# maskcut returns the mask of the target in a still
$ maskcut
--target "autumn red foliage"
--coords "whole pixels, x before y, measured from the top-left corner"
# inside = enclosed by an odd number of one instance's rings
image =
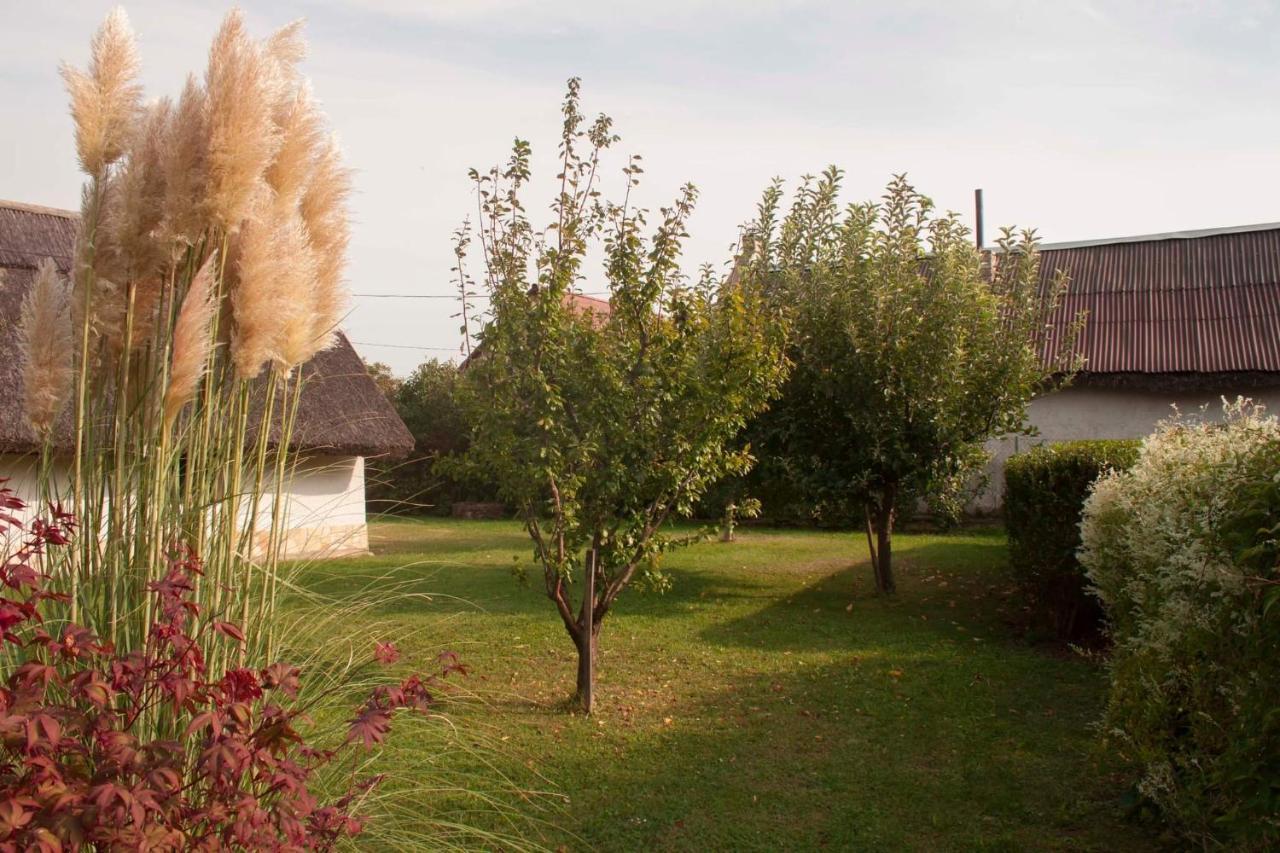
[[[64,601],[41,568],[49,551],[69,543],[76,521],[54,506],[47,517],[23,524],[16,515],[25,506],[0,480],[0,533],[7,534],[8,554],[0,564],[0,774],[0,851],[103,849],[194,850],[323,850],[362,831],[359,803],[380,777],[352,779],[346,793],[323,801],[312,792],[316,772],[350,750],[375,747],[386,738],[394,713],[402,709],[423,710],[432,705],[442,677],[466,670],[450,652],[442,656],[440,673],[425,679],[416,675],[377,689],[353,716],[344,742],[331,750],[309,747],[298,730],[305,708],[298,698],[300,670],[285,663],[208,672],[201,648],[208,631],[227,644],[243,641],[239,627],[202,612],[192,597],[192,585],[201,570],[197,556],[185,550],[171,555],[164,578],[150,585],[155,611],[145,648],[119,653],[84,627],[44,620],[51,603]],[[391,663],[399,656],[392,644],[378,644],[374,655],[382,663]]]

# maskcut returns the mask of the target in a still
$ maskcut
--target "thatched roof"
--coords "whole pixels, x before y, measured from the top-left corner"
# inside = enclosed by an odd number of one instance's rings
[[[302,368],[305,381],[293,441],[295,448],[341,455],[402,455],[413,449],[413,437],[379,389],[345,335],[339,334],[336,345],[316,356]],[[16,332],[23,299],[33,280],[35,267],[45,257],[52,258],[64,274],[70,268],[77,225],[75,213],[0,200],[0,355],[0,452],[31,452],[39,446],[23,414],[21,366]],[[71,441],[71,413],[65,410],[55,430],[55,444],[69,449]]]

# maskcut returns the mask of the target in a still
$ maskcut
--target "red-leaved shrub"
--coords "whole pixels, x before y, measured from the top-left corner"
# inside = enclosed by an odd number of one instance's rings
[[[0,480],[0,533],[7,534],[11,552],[0,564],[0,666],[6,672],[0,694],[0,851],[100,849],[197,850],[323,850],[363,829],[357,803],[380,778],[354,779],[344,795],[321,803],[308,787],[316,771],[347,750],[381,744],[397,709],[427,709],[439,678],[466,670],[450,652],[441,657],[441,674],[425,679],[413,675],[397,684],[378,688],[352,719],[345,742],[336,749],[309,748],[295,726],[304,711],[298,702],[299,670],[285,663],[208,673],[198,642],[212,630],[230,644],[243,639],[239,627],[202,613],[190,594],[201,564],[189,551],[172,555],[163,579],[149,585],[155,601],[146,647],[121,654],[84,628],[68,623],[51,633],[42,620],[42,604],[66,599],[50,589],[41,565],[47,550],[68,544],[75,520],[55,506],[48,517],[24,525],[14,514],[25,507]],[[387,663],[399,656],[391,644],[379,644],[375,656]]]

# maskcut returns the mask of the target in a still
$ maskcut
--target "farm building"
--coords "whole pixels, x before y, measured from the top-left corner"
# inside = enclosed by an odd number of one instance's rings
[[[413,447],[413,438],[366,371],[365,366],[345,336],[339,335],[337,345],[317,355],[303,367],[304,384],[292,443],[304,456],[286,489],[284,557],[293,558],[333,557],[365,552],[369,548],[365,504],[365,458],[403,455]],[[33,498],[35,457],[40,447],[22,412],[21,364],[16,330],[24,298],[40,259],[52,258],[64,275],[70,267],[77,225],[75,213],[0,200],[0,321],[5,327],[0,339],[0,473],[23,499]],[[54,447],[65,451],[71,448],[71,416],[66,410],[54,431]],[[263,507],[263,518],[269,518],[270,507]]]
[[[1001,504],[1004,462],[1012,454],[1036,444],[1069,440],[1138,438],[1147,435],[1176,408],[1183,413],[1221,414],[1221,398],[1247,397],[1280,413],[1280,223],[1046,245],[1042,247],[1041,278],[1046,284],[1059,271],[1069,277],[1068,293],[1052,319],[1047,345],[1051,348],[1082,311],[1087,317],[1076,348],[1085,363],[1070,387],[1033,400],[1028,414],[1038,436],[1011,436],[988,443],[990,484],[977,501],[977,510],[994,511]]]

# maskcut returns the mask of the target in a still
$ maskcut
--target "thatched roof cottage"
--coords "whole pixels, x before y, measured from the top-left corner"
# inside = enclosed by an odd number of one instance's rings
[[[1268,224],[1042,245],[1041,274],[1044,285],[1059,271],[1069,278],[1068,294],[1052,319],[1046,348],[1053,347],[1081,311],[1087,316],[1077,349],[1085,364],[1069,388],[1036,399],[1029,408],[1030,422],[1040,431],[1037,437],[1011,437],[992,442],[991,484],[979,502],[980,509],[996,509],[1002,496],[1004,462],[1011,454],[1040,443],[1082,439],[1140,438],[1152,432],[1159,421],[1170,416],[1174,406],[1186,414],[1205,408],[1210,417],[1221,415],[1221,398],[1248,397],[1280,413],[1280,223]]]
[[[292,558],[341,556],[368,551],[368,539],[365,506],[365,458],[403,455],[413,448],[412,436],[369,375],[347,338],[339,333],[337,345],[317,355],[302,368],[305,381],[292,443],[305,456],[287,490],[285,557]],[[77,226],[76,213],[0,200],[0,322],[5,326],[0,338],[0,472],[21,495],[32,490],[34,457],[40,446],[23,413],[21,367],[16,330],[24,298],[42,258],[52,258],[64,275],[70,267]],[[71,446],[71,413],[66,410],[54,430],[54,448],[68,450]]]

